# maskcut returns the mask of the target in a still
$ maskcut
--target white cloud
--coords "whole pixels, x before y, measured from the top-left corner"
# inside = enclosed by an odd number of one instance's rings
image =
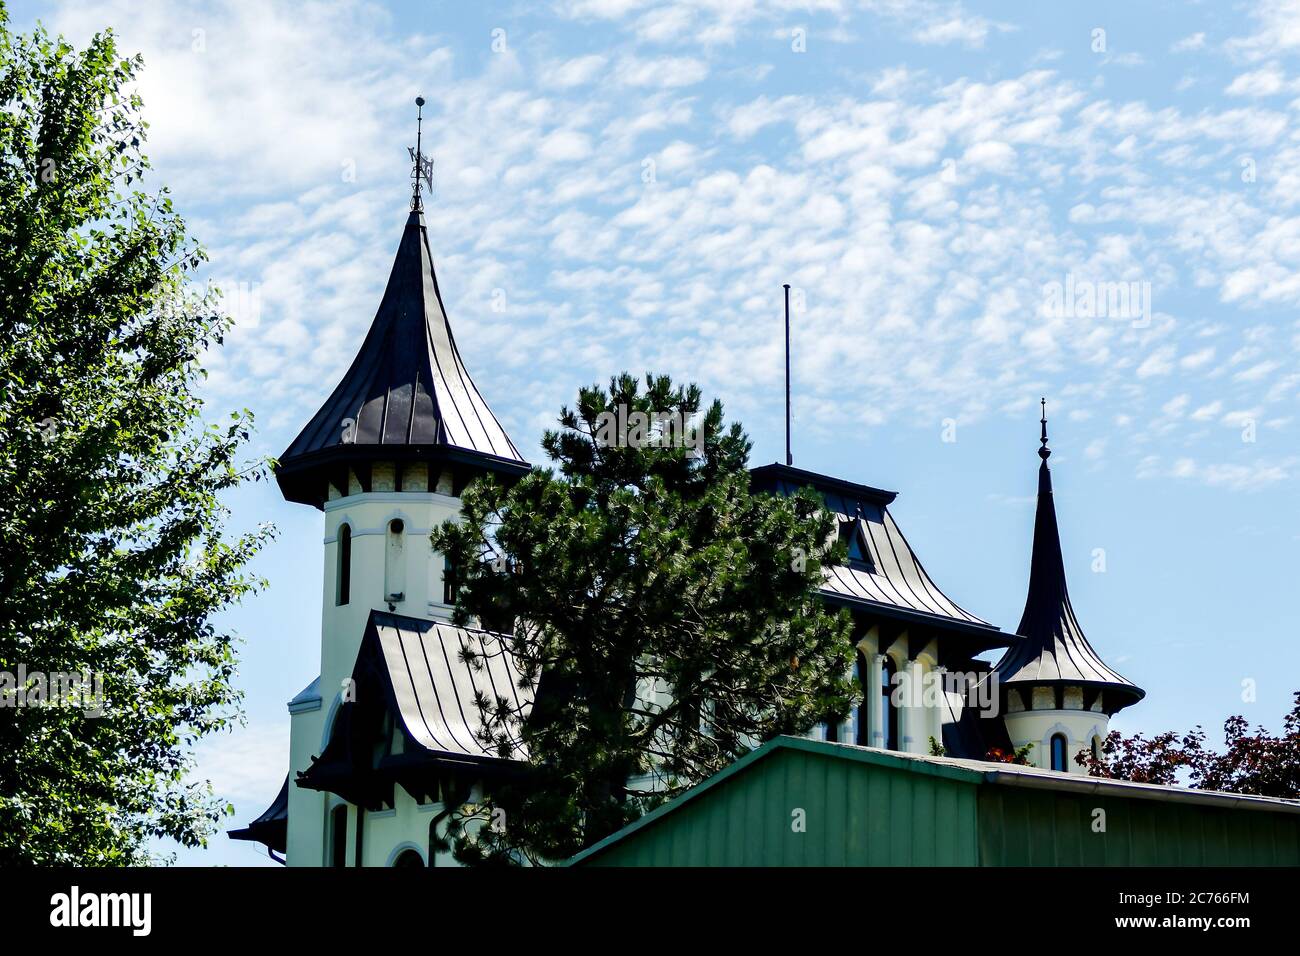
[[[615,69],[615,77],[618,82],[630,86],[643,87],[675,88],[697,84],[708,76],[708,66],[703,60],[693,57],[666,57],[642,58],[627,56],[620,60]]]
[[[1263,97],[1275,95],[1295,89],[1295,84],[1288,82],[1284,73],[1275,65],[1271,64],[1261,69],[1241,74],[1234,78],[1225,91],[1230,96]]]
[[[543,74],[543,84],[561,89],[569,89],[591,83],[604,69],[607,63],[607,58],[599,53],[572,58],[551,66]]]

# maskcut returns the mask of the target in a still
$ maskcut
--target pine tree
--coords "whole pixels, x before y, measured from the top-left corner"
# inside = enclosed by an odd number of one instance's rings
[[[536,699],[529,711],[504,700],[481,700],[486,735],[504,756],[526,752],[530,771],[522,781],[501,785],[452,823],[458,855],[465,861],[560,860],[612,833],[652,806],[722,769],[760,742],[845,715],[853,702],[851,625],[847,612],[830,613],[817,595],[824,560],[843,550],[835,541],[835,521],[812,490],[785,498],[750,492],[747,465],[751,444],[738,424],[724,425],[722,405],[715,401],[690,428],[702,409],[699,387],[675,387],[667,377],[647,376],[643,392],[633,376],[623,375],[604,388],[581,389],[575,409],[562,409],[559,430],[545,433],[543,448],[558,470],[536,469],[509,489],[492,482],[474,483],[462,496],[463,521],[447,523],[433,533],[433,547],[447,554],[460,583],[456,618],[513,632],[512,650]]]

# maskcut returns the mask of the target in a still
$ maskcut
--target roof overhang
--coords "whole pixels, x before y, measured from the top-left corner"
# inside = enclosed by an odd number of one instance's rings
[[[750,469],[752,489],[764,491],[775,491],[780,483],[800,487],[811,487],[821,492],[835,494],[884,506],[890,505],[897,496],[897,492],[888,491],[778,463],[774,463]]]
[[[972,654],[996,648],[1010,647],[1018,637],[999,630],[996,626],[978,624],[940,615],[928,613],[829,590],[821,589],[818,593],[826,603],[860,610],[906,624],[912,624],[960,637],[969,642],[968,648]]]
[[[485,472],[497,475],[507,481],[515,481],[532,470],[528,463],[467,449],[444,445],[340,444],[279,462],[275,468],[275,476],[285,500],[324,508],[326,482],[332,481],[346,485],[348,469],[359,471],[358,479],[368,482],[368,466],[378,462],[445,464],[464,473]]]

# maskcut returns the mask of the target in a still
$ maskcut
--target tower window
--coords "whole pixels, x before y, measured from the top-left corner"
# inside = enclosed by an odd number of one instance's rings
[[[1050,738],[1050,747],[1051,769],[1064,772],[1068,770],[1067,757],[1067,740],[1065,734],[1057,733]]]
[[[346,867],[347,832],[347,805],[340,805],[331,810],[331,837],[330,841],[331,857],[331,866],[338,868]]]
[[[453,565],[449,559],[444,557],[443,568],[443,596],[442,600],[445,605],[452,605],[456,603],[456,599],[458,587],[455,576],[455,570]]]
[[[406,849],[399,854],[393,863],[393,867],[398,868],[424,868],[425,864],[419,853],[413,849]]]
[[[339,527],[337,539],[336,603],[336,607],[350,604],[351,536],[350,525],[344,523]]]
[[[882,696],[881,707],[883,744],[886,749],[899,750],[899,735],[898,730],[899,712],[892,695],[896,666],[891,658],[886,658],[881,670],[881,683],[880,692]]]
[[[404,553],[405,535],[404,522],[400,519],[394,519],[388,524],[385,560],[385,585],[384,600],[390,603],[397,603],[405,600],[405,564]]]

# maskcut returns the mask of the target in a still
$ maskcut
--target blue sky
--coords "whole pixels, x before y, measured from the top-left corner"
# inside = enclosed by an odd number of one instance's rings
[[[781,283],[794,285],[795,464],[902,492],[892,511],[937,582],[962,605],[1009,630],[1018,621],[1029,562],[1039,396],[1048,395],[1057,501],[1075,609],[1096,649],[1149,696],[1114,722],[1123,731],[1218,727],[1231,712],[1276,729],[1300,678],[1298,451],[1300,248],[1300,2],[984,4],[921,0],[785,2],[600,0],[510,5],[419,3],[80,3],[13,4],[20,28],[37,17],[79,42],[107,24],[146,59],[142,82],[156,172],[212,255],[211,276],[229,291],[239,326],[209,363],[212,412],[247,406],[258,415],[257,452],[280,453],[344,371],[373,315],[405,218],[416,93],[426,96],[425,143],[437,160],[429,236],[457,339],[480,389],[526,456],[575,388],[629,368],[696,380],[749,429],[759,464],[782,454]],[[284,703],[317,673],[321,515],[260,486],[232,498],[232,528],[274,521],[281,535],[257,563],[271,587],[229,617],[241,634],[247,727],[201,746],[199,768],[236,804],[240,823],[264,809],[284,776],[288,722]],[[1051,308],[1047,289],[1125,282],[1151,305],[1117,316]],[[181,852],[183,863],[257,863],[256,849],[218,837],[210,850]]]

